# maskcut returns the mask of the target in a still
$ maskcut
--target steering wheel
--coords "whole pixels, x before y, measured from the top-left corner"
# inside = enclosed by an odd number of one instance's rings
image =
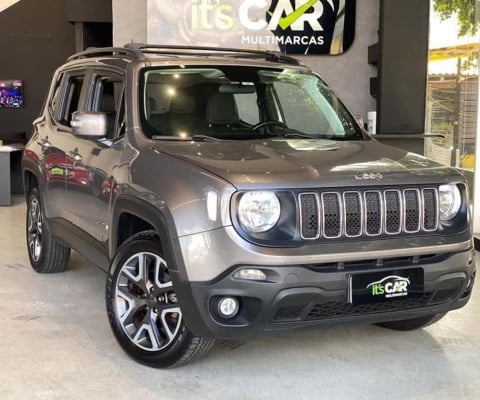
[[[284,122],[271,120],[272,121],[268,121],[260,122],[253,126],[252,129],[253,130],[255,131],[263,127],[270,125],[285,126]]]

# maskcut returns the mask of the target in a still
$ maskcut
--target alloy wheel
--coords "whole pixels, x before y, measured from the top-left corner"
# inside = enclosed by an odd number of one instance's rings
[[[40,259],[42,248],[43,217],[40,205],[37,199],[34,198],[30,203],[28,214],[28,245],[31,257],[36,263]]]
[[[182,323],[182,313],[177,303],[177,299],[170,276],[166,261],[156,254],[148,252],[140,252],[132,256],[122,265],[117,278],[114,303],[115,309],[115,315],[127,336],[134,345],[146,351],[159,351],[169,346],[177,336]]]

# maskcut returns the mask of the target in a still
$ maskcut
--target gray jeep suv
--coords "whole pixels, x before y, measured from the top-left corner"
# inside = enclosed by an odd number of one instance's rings
[[[273,52],[173,46],[129,45],[123,48],[90,49],[73,56],[55,73],[48,96],[23,157],[24,184],[28,204],[26,230],[29,258],[34,269],[45,274],[65,270],[72,247],[107,272],[106,303],[112,330],[123,349],[137,361],[157,368],[186,364],[208,351],[215,338],[236,338],[328,324],[351,323],[375,323],[388,328],[406,330],[424,327],[468,302],[474,282],[475,270],[466,182],[460,173],[419,156],[381,144],[367,135],[325,82],[296,60]]]

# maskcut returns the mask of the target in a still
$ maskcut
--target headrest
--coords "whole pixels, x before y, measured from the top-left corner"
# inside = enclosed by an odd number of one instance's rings
[[[115,107],[115,100],[113,95],[111,94],[104,93],[101,98],[101,102],[100,107],[102,112],[108,113],[115,112],[116,108]]]
[[[219,93],[215,93],[209,98],[207,106],[207,123],[210,125],[225,125],[233,123],[238,121],[238,115],[235,100],[233,94]]]
[[[194,112],[195,108],[195,101],[194,97],[189,95],[183,94],[178,94],[172,98],[170,109],[170,113],[183,114],[190,114]]]

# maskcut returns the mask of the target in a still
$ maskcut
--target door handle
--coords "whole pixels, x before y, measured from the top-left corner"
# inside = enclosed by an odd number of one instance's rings
[[[76,149],[69,152],[70,156],[76,161],[78,162],[82,161],[83,158],[81,154],[79,154],[77,149]]]
[[[42,148],[43,152],[44,151],[52,146],[52,144],[48,141],[48,137],[46,137],[46,138],[39,141],[37,141],[37,145],[38,143]]]

